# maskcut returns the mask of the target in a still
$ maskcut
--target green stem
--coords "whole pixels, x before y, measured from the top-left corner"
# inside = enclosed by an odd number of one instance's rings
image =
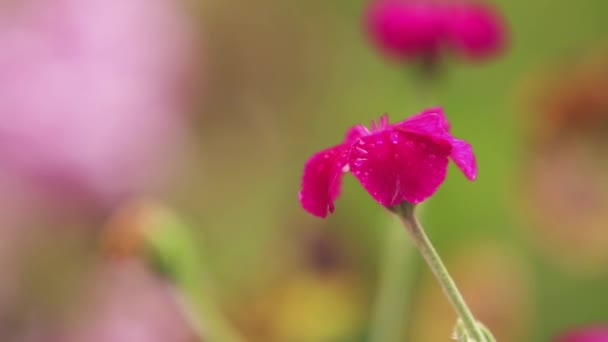
[[[173,285],[176,299],[186,319],[202,340],[213,342],[241,342],[245,340],[226,318],[220,309],[213,295],[216,291],[205,271],[204,260],[194,239],[185,223],[167,208],[156,208],[149,211],[149,225],[145,232],[145,238],[151,263]]]
[[[389,208],[400,218],[414,242],[422,256],[434,274],[447,297],[463,323],[464,328],[468,336],[472,338],[477,342],[488,342],[484,334],[453,280],[449,274],[441,259],[427,236],[422,226],[414,214],[414,205],[404,201],[402,204]]]
[[[481,329],[485,337],[487,342],[496,342],[496,340],[489,329],[484,325],[480,323],[479,324],[481,327]]]

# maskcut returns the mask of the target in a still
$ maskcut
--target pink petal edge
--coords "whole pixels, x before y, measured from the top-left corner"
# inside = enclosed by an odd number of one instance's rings
[[[450,156],[455,163],[467,178],[472,181],[476,179],[477,173],[477,169],[476,162],[471,145],[465,141],[453,137],[450,133],[450,125],[441,107],[432,107],[399,123],[395,124],[396,128],[403,131],[416,133],[432,137],[437,140],[442,140],[449,143],[452,147],[452,151]]]
[[[349,146],[346,144],[341,144],[336,146],[323,150],[315,154],[306,162],[302,179],[302,186],[299,195],[299,199],[303,208],[310,213],[316,216],[323,218],[327,216],[328,211],[334,213],[334,200],[339,196],[341,189],[341,180],[344,172],[343,168],[347,165]]]
[[[359,124],[348,129],[348,130],[345,136],[345,142],[349,142],[352,143],[356,141],[358,139],[363,136],[369,135],[371,132],[366,126]]]
[[[395,127],[407,131],[425,135],[442,136],[449,134],[451,127],[441,107],[433,107],[425,110],[400,122],[395,124]]]
[[[452,147],[452,151],[450,156],[454,162],[459,168],[463,173],[468,180],[472,181],[476,180],[477,175],[477,168],[475,156],[472,149],[471,145],[465,141],[454,138],[452,138],[451,143]]]

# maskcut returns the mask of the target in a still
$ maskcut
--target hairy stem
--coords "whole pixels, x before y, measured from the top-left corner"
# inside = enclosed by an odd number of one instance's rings
[[[488,341],[461,294],[442,261],[426,234],[422,226],[414,214],[414,205],[404,201],[402,204],[390,208],[401,220],[414,242],[422,256],[437,279],[448,299],[462,321],[465,330],[468,336],[478,342],[488,342]]]

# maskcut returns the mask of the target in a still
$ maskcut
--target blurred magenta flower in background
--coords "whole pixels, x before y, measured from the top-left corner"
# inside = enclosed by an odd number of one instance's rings
[[[0,15],[3,24],[0,30],[0,75],[0,156],[3,168],[55,194],[74,196],[107,206],[131,194],[156,188],[167,173],[169,162],[174,156],[183,130],[183,114],[187,109],[185,91],[193,66],[193,35],[176,2],[165,0],[65,0],[51,1],[32,0],[3,5]]]
[[[478,60],[490,57],[499,53],[504,49],[507,42],[505,25],[501,17],[489,4],[477,3],[459,3],[455,2],[446,7],[447,39],[451,47],[464,56],[469,58]]]
[[[594,326],[592,327],[582,328],[570,331],[562,335],[555,340],[557,342],[608,342],[608,327],[602,326]]]
[[[454,138],[449,132],[450,126],[441,108],[431,108],[396,124],[389,124],[387,115],[381,117],[378,124],[372,121],[371,130],[362,125],[353,126],[347,133],[343,143],[319,152],[311,157],[305,165],[300,200],[303,208],[315,216],[324,217],[335,209],[333,202],[340,194],[342,174],[349,169],[378,203],[388,207],[396,205],[404,201],[419,203],[433,194],[446,177],[449,156],[469,179],[473,181],[476,177],[477,169],[471,146],[467,142]]]
[[[383,52],[400,59],[408,59],[418,57],[434,58],[439,51],[444,31],[441,14],[440,7],[436,2],[404,1],[377,1],[372,3],[366,14],[369,33],[373,41]]]
[[[482,59],[498,53],[504,48],[506,37],[506,31],[500,15],[490,5],[466,1],[412,0],[376,0],[371,3],[365,14],[365,23],[372,42],[385,54],[390,57],[401,61],[420,58],[431,61],[439,59],[442,49],[451,48],[459,54],[471,59]]]

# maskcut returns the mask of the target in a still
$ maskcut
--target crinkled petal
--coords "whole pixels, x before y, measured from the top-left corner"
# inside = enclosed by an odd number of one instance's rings
[[[363,136],[369,135],[370,133],[369,129],[363,125],[359,124],[352,127],[348,130],[345,136],[345,142],[350,142],[350,143],[354,142],[358,139]]]
[[[472,181],[476,179],[477,173],[477,168],[476,161],[471,145],[465,141],[454,138],[450,141],[452,147],[452,151],[450,156],[454,162],[460,169],[467,178]]]
[[[388,207],[398,204],[405,200],[414,203],[419,203],[433,194],[445,178],[451,146],[444,142],[438,142],[424,135],[388,129],[359,139],[351,149],[349,157],[349,166],[351,171],[373,198],[381,204]]]
[[[463,140],[458,139],[450,134],[450,125],[441,107],[434,107],[426,110],[395,125],[395,129],[427,136],[438,142],[445,142],[452,145],[451,158],[469,180],[475,180],[477,173],[477,168],[475,158],[470,144]]]
[[[345,166],[347,165],[349,144],[341,144],[316,153],[306,162],[303,175],[301,189],[299,196],[300,201],[303,208],[310,213],[319,217],[326,217],[328,212],[334,212],[334,200],[339,196],[341,188],[341,181]]]
[[[443,136],[450,133],[450,125],[441,107],[434,107],[428,109],[405,120],[395,124],[396,127],[405,131],[422,134],[424,135]]]

